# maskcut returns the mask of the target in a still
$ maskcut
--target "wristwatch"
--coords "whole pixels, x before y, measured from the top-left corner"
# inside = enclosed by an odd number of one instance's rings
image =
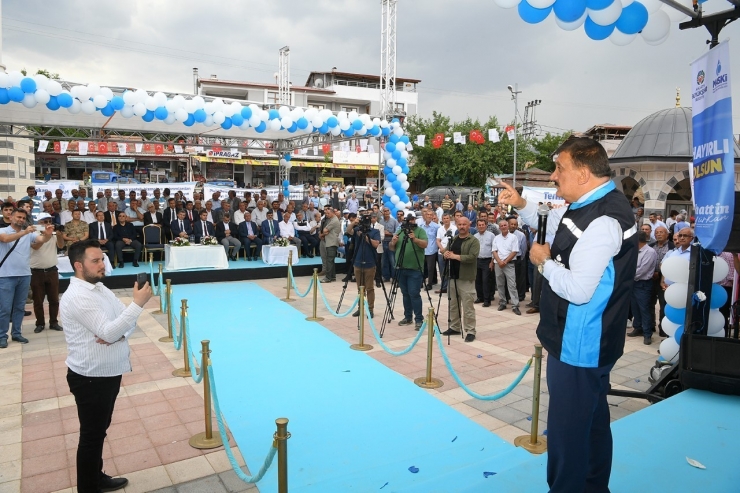
[[[547,261],[552,259],[549,256],[545,258],[541,261],[541,262],[537,264],[537,268],[540,274],[543,274],[544,272],[544,267]]]

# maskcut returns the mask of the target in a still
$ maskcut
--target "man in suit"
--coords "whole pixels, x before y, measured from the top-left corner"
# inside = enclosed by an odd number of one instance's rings
[[[247,260],[249,261],[253,260],[251,253],[251,246],[253,243],[256,247],[254,260],[256,260],[261,253],[262,245],[262,241],[258,236],[258,232],[257,225],[252,221],[250,211],[243,212],[245,220],[238,225],[238,234],[245,249]]]
[[[177,213],[177,218],[170,223],[170,229],[172,233],[173,238],[181,237],[186,239],[194,233],[189,221],[186,218],[186,214],[184,210],[179,210]]]
[[[166,237],[174,238],[176,236],[172,234],[170,228],[172,221],[177,220],[177,210],[175,206],[175,198],[170,198],[167,202],[167,206],[164,210],[162,214],[163,218],[163,227]]]
[[[263,221],[261,229],[262,233],[263,245],[269,245],[273,243],[274,238],[279,237],[280,233],[279,225],[278,221],[273,219],[274,214],[272,210],[267,211],[267,219]]]
[[[113,227],[117,224],[117,220],[118,212],[116,208],[116,201],[109,201],[107,204],[107,210],[104,214],[104,220]]]
[[[193,226],[195,238],[196,243],[200,243],[204,236],[215,236],[215,231],[214,226],[211,222],[207,220],[207,211],[201,210],[199,214],[200,218]]]
[[[472,203],[468,203],[467,209],[464,213],[464,216],[468,218],[472,225],[477,223],[477,214],[474,208]]]
[[[88,239],[97,240],[100,244],[101,249],[105,251],[112,265],[113,265],[113,257],[115,250],[115,243],[113,239],[113,230],[111,224],[105,221],[105,213],[101,211],[96,211],[96,221],[89,224],[89,234]]]
[[[162,228],[164,223],[164,219],[162,213],[157,211],[154,204],[150,203],[147,208],[147,212],[143,216],[144,226],[153,225]]]
[[[186,218],[193,224],[198,218],[198,213],[194,209],[194,205],[193,201],[187,201],[185,207],[186,214]]]
[[[229,214],[230,218],[232,216],[231,205],[226,199],[221,202],[221,207],[217,209],[213,210],[212,214],[214,218],[214,226],[222,222],[223,222],[223,218],[225,214]]]
[[[137,239],[137,235],[133,224],[127,222],[127,215],[123,212],[118,212],[117,223],[113,228],[113,237],[115,244],[116,255],[119,261],[118,268],[124,267],[123,256],[123,247],[130,247],[134,249],[133,267],[139,267],[138,260],[140,256],[142,245]]]
[[[238,238],[238,226],[231,221],[231,217],[229,211],[222,214],[222,220],[215,225],[215,232],[217,240],[223,245],[227,256],[231,261],[236,261],[242,244]],[[233,246],[233,254],[229,254],[229,246]],[[227,203],[221,205],[228,205],[228,202],[223,201]]]

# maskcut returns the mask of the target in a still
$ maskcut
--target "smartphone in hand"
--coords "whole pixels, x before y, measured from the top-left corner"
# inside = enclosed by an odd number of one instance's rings
[[[137,284],[138,282],[138,288],[141,289],[144,285],[144,284],[148,282],[148,276],[146,273],[142,272],[137,274],[136,279]]]

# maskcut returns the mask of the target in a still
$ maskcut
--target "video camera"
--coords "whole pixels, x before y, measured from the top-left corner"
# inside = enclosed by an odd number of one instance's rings
[[[409,234],[414,232],[415,228],[417,227],[414,215],[409,214],[400,225],[401,230],[408,236]]]
[[[359,224],[358,225],[360,229],[363,233],[368,231],[371,227],[371,216],[368,214],[363,214],[358,217]]]

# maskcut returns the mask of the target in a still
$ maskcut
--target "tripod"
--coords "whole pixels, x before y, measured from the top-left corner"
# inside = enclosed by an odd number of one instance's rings
[[[444,285],[444,280],[447,279],[447,284],[448,288],[447,291],[448,307],[447,311],[448,321],[448,330],[451,330],[451,305],[452,307],[451,288],[450,283],[454,283],[455,289],[455,298],[458,316],[461,322],[461,328],[462,330],[462,316],[461,305],[459,295],[459,291],[457,283],[457,277],[453,279],[450,279],[450,260],[445,258],[444,272],[442,275],[442,285]],[[438,313],[441,303],[442,293],[440,292],[438,300],[437,311]],[[448,345],[450,344],[451,333],[447,331]],[[464,339],[464,332],[461,330],[460,334]]]

